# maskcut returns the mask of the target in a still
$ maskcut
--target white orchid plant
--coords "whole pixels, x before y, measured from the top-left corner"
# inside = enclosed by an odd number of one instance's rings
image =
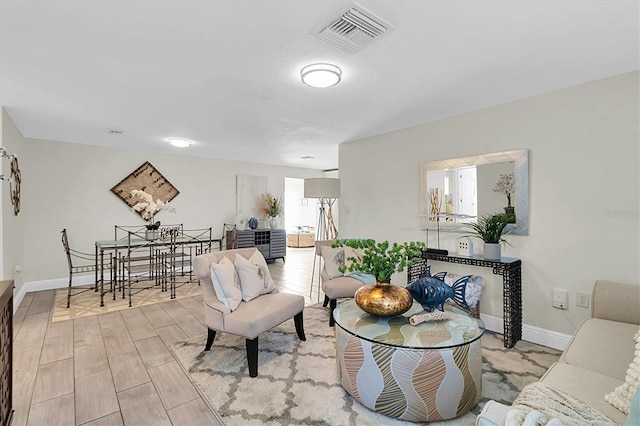
[[[143,190],[131,190],[131,197],[137,197],[141,200],[132,206],[132,210],[138,212],[144,220],[148,222],[146,226],[148,230],[157,230],[160,226],[160,221],[154,221],[156,214],[162,211],[168,211],[175,212],[174,207],[169,207],[167,203],[159,199],[154,200],[152,195]]]
[[[510,173],[506,174],[500,174],[499,181],[494,185],[493,191],[504,194],[507,198],[508,203],[508,207],[511,207],[511,195],[515,190],[515,177],[514,173]]]

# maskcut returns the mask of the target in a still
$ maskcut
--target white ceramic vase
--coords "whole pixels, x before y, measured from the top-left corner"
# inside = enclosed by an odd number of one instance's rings
[[[492,260],[500,260],[501,258],[501,245],[498,243],[484,243],[484,247],[483,256],[485,259]]]
[[[272,229],[273,229],[277,228],[278,224],[278,219],[277,217],[273,217],[269,219],[269,224]]]

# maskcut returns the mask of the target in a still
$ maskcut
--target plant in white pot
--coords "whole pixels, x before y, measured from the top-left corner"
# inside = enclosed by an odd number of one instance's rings
[[[485,259],[498,260],[501,258],[501,243],[509,244],[502,236],[509,232],[511,228],[507,228],[508,218],[503,214],[487,214],[479,218],[477,222],[469,222],[464,224],[469,228],[470,232],[467,236],[481,239],[484,243],[484,251],[483,255]]]

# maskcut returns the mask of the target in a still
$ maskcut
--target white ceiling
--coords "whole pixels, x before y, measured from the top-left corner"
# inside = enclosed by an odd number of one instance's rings
[[[321,42],[310,34],[350,2],[327,0],[100,1],[88,0],[44,1],[0,0],[0,101],[25,137],[197,156],[324,169],[338,168],[338,144],[590,81],[639,69],[639,2],[610,0],[502,1],[438,1],[358,0],[359,4],[396,26],[392,32],[355,54],[349,54]],[[343,81],[336,87],[315,90],[300,83],[299,69],[313,62],[331,62],[343,68]],[[165,142],[170,136],[190,138],[195,144],[181,151]],[[123,136],[108,136],[108,129],[124,130]],[[302,156],[314,156],[316,160],[301,160]]]

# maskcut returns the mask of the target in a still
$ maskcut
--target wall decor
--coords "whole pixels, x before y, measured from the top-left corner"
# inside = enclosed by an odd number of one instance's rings
[[[112,188],[110,190],[131,208],[139,201],[138,197],[133,197],[130,191],[137,190],[141,190],[153,196],[153,200],[161,200],[166,204],[175,198],[179,193],[178,189],[173,186],[151,163],[147,161],[140,166]],[[138,214],[142,217],[143,211],[139,211]]]
[[[261,176],[237,175],[236,202],[236,214],[239,219],[247,219],[252,217],[259,218],[264,218],[262,195],[268,191],[268,178]]]
[[[0,157],[9,159],[10,163],[10,174],[9,178],[5,178],[4,174],[0,174],[0,180],[8,180],[10,187],[10,191],[9,193],[11,202],[13,206],[14,214],[17,216],[20,210],[20,200],[21,178],[21,172],[16,154],[9,154],[4,147],[0,147]]]

